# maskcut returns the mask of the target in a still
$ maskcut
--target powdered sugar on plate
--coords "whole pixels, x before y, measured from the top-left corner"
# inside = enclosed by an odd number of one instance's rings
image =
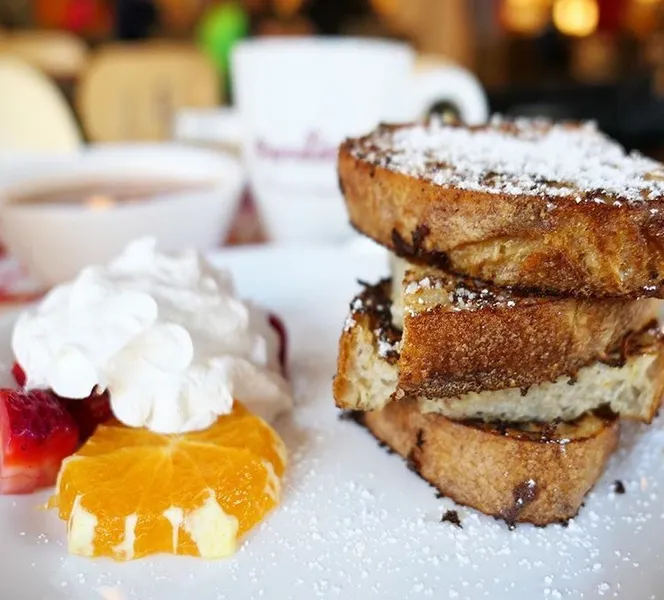
[[[351,141],[351,152],[355,157],[396,172],[430,181],[437,185],[487,193],[517,195],[537,195],[548,199],[570,197],[575,201],[620,206],[625,202],[661,199],[664,194],[664,165],[636,153],[628,153],[618,144],[600,132],[593,123],[573,124],[555,124],[543,119],[525,119],[507,120],[495,116],[487,127],[467,128],[434,119],[425,124],[402,127],[381,126],[369,136]],[[549,201],[546,209],[551,210],[556,206]]]
[[[38,496],[0,497],[1,599],[100,600],[112,589],[125,600],[267,600],[333,600],[345,598],[368,600],[417,600],[454,598],[458,600],[609,600],[661,600],[664,587],[664,432],[661,418],[648,428],[625,424],[620,450],[587,499],[586,505],[567,528],[557,525],[542,529],[522,525],[509,532],[504,524],[435,495],[435,491],[406,468],[404,461],[380,448],[373,437],[354,423],[340,421],[331,394],[331,378],[335,370],[339,336],[350,300],[357,291],[356,275],[373,282],[386,270],[383,258],[350,254],[336,248],[314,250],[303,256],[301,250],[272,248],[225,255],[220,263],[231,267],[241,294],[273,309],[287,324],[292,351],[290,366],[297,404],[292,416],[276,424],[290,451],[282,506],[244,540],[241,550],[230,560],[204,561],[191,558],[158,556],[126,564],[67,556],[64,545],[66,525],[53,512],[40,510],[51,492]],[[447,510],[457,510],[463,529],[440,519]],[[297,264],[299,273],[284,285],[283,264]],[[0,340],[8,340],[11,324],[0,319]],[[0,344],[0,362],[11,363],[7,342]],[[624,484],[625,494],[614,493],[616,479]]]

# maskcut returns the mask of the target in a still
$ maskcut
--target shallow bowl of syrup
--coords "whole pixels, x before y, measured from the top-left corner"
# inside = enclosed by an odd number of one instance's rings
[[[244,173],[239,161],[231,155],[172,144],[148,145],[96,145],[72,156],[42,159],[14,165],[10,174],[0,179],[0,221],[3,241],[33,275],[46,285],[53,285],[72,278],[85,266],[107,262],[132,240],[146,236],[156,237],[160,248],[176,251],[189,247],[205,250],[219,245],[228,232],[244,187]]]

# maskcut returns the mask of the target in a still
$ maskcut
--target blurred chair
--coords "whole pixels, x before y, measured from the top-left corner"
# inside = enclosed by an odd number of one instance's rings
[[[91,141],[163,140],[171,137],[175,113],[182,107],[210,107],[220,105],[222,98],[222,88],[221,77],[211,62],[192,45],[157,42],[150,42],[143,44],[127,44],[107,46],[94,55],[82,78],[76,94],[76,106],[86,134]]]
[[[0,56],[0,89],[9,91],[0,95],[0,157],[9,157],[13,155],[36,153],[59,153],[73,151],[81,146],[81,136],[74,117],[62,94],[54,83],[29,64],[11,56]]]
[[[49,76],[59,81],[72,81],[78,78],[85,67],[88,54],[88,48],[84,41],[72,33],[54,30],[18,30],[4,33],[0,38],[0,56],[13,55],[30,64]]]
[[[34,23],[35,28],[43,30],[64,30],[75,33],[85,39],[96,40],[107,39],[112,35],[113,23],[113,17],[116,1],[102,0],[32,0],[28,3],[23,0],[25,4],[30,4],[31,14],[29,22]]]
[[[420,50],[428,53],[445,55],[454,62],[468,68],[473,68],[476,61],[476,41],[475,21],[473,17],[473,3],[466,0],[370,0],[371,4],[382,19],[389,23],[394,30],[405,36]]]
[[[203,1],[163,0],[155,0],[155,4],[159,13],[160,27],[170,35],[190,35],[192,30],[194,30],[206,7],[207,2]]]

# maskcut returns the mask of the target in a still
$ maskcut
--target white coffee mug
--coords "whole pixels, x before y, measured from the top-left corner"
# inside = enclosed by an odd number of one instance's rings
[[[396,42],[349,38],[304,38],[267,38],[244,41],[235,48],[232,59],[233,86],[243,135],[242,147],[252,192],[270,238],[277,242],[335,242],[349,238],[352,233],[337,181],[336,164],[338,146],[346,137],[364,134],[380,122],[403,122],[421,118],[435,102],[445,100],[457,107],[462,119],[471,124],[483,122],[487,116],[486,98],[479,83],[470,73],[456,66],[414,71],[416,54],[408,45]]]

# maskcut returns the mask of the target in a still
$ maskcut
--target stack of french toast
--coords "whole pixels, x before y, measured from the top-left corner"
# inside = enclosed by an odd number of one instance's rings
[[[657,315],[664,288],[664,166],[639,154],[629,153],[589,124],[554,123],[543,120],[495,118],[482,127],[468,127],[435,119],[422,124],[380,127],[365,137],[345,140],[339,151],[339,180],[353,227],[391,251],[391,277],[365,287],[353,301],[341,336],[334,394],[337,405],[348,411],[376,437],[406,459],[410,467],[447,497],[512,524],[523,522],[545,525],[574,517],[617,446],[621,418],[650,423],[657,412],[664,392],[664,351]]]

